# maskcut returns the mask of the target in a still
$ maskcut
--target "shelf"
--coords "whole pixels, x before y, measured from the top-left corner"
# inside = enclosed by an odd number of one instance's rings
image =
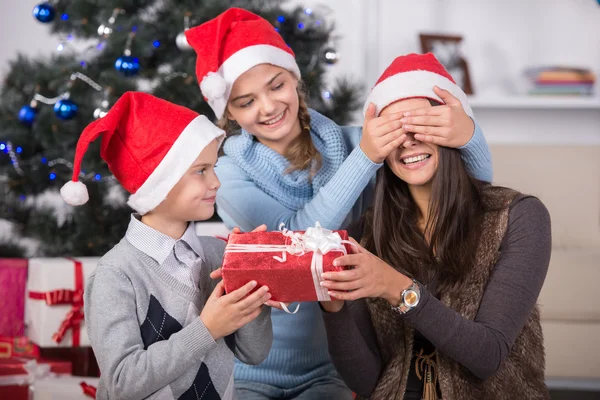
[[[577,109],[600,110],[600,98],[595,96],[585,97],[568,97],[532,96],[469,96],[469,103],[472,108],[479,109]]]

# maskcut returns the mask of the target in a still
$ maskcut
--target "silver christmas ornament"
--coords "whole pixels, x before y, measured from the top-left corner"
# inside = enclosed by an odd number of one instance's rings
[[[176,45],[180,50],[185,51],[191,50],[192,48],[189,44],[186,37],[184,32],[182,32],[177,35],[176,40]]]

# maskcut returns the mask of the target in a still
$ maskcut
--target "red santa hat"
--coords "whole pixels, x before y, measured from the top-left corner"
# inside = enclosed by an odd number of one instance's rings
[[[64,200],[71,205],[80,205],[86,203],[89,198],[85,185],[79,181],[82,160],[91,142],[102,136],[101,149],[101,156],[107,163],[110,170],[121,184],[130,194],[128,205],[142,215],[152,210],[162,202],[175,185],[192,165],[204,148],[215,138],[222,140],[224,132],[209,121],[206,117],[186,108],[141,92],[127,92],[119,99],[105,116],[89,124],[82,133],[76,147],[72,179],[63,186],[60,191]]]
[[[397,57],[381,76],[371,91],[364,106],[365,113],[370,103],[375,103],[377,116],[385,107],[396,101],[411,98],[428,98],[443,103],[442,99],[433,91],[434,85],[446,90],[459,99],[465,111],[472,118],[474,113],[468,103],[467,96],[432,53],[425,54],[410,54]]]
[[[185,34],[189,44],[197,52],[196,73],[202,93],[215,113],[217,118],[221,118],[224,114],[231,91],[232,86],[237,78],[245,72],[259,64],[271,64],[289,70],[300,80],[300,71],[295,59],[295,54],[275,29],[273,25],[261,17],[244,9],[236,8],[230,8],[215,18],[199,26],[186,30]]]

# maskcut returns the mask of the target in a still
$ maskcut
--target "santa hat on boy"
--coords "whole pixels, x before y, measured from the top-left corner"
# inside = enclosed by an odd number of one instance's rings
[[[130,194],[128,205],[141,214],[146,214],[160,204],[175,185],[192,165],[204,148],[215,138],[222,139],[225,133],[211,123],[206,117],[184,107],[176,105],[148,94],[139,92],[127,92],[119,99],[105,116],[89,124],[82,133],[76,147],[72,179],[61,188],[61,195],[66,202],[72,205],[81,205],[87,202],[89,198],[85,185],[79,181],[82,160],[89,144],[102,135],[101,156],[107,163],[110,170],[121,184]]]
[[[186,37],[190,46],[197,52],[196,73],[202,93],[219,119],[223,116],[231,91],[232,85],[239,76],[253,67],[260,64],[271,64],[289,70],[300,80],[300,71],[295,59],[295,54],[275,29],[273,25],[258,15],[240,8],[230,8],[215,18],[203,24],[185,31]]]
[[[411,98],[426,98],[445,103],[432,89],[436,86],[446,90],[459,99],[466,113],[473,118],[473,112],[468,103],[467,96],[432,53],[425,54],[410,54],[397,57],[381,76],[371,91],[365,103],[363,112],[365,113],[370,103],[375,103],[377,116],[387,106],[396,101]]]

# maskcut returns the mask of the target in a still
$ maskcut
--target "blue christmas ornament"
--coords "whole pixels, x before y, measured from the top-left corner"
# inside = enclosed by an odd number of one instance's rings
[[[120,72],[127,77],[135,76],[139,73],[140,67],[139,59],[137,57],[129,56],[120,56],[116,61],[114,65],[115,69]]]
[[[29,125],[33,124],[34,121],[37,113],[37,109],[28,105],[24,105],[20,110],[18,116],[19,120],[25,124]]]
[[[55,14],[55,10],[53,6],[48,3],[42,3],[35,6],[33,10],[33,15],[39,22],[46,23],[53,21]]]
[[[77,104],[76,104],[70,100],[66,99],[62,99],[57,102],[54,106],[54,111],[57,117],[61,119],[66,120],[73,118],[76,115],[78,108]]]

